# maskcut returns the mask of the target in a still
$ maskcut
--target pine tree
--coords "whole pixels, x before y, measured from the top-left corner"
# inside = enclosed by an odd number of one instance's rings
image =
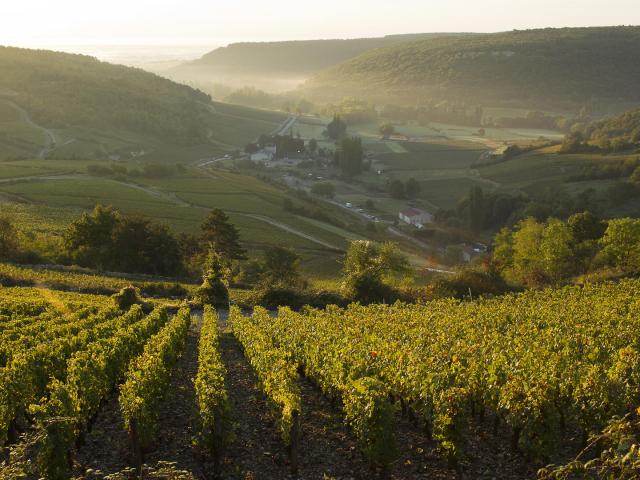
[[[229,221],[229,217],[220,209],[214,209],[209,215],[201,227],[202,231],[201,241],[206,245],[210,245],[215,251],[227,260],[240,260],[245,258],[246,250],[240,245],[238,229]]]

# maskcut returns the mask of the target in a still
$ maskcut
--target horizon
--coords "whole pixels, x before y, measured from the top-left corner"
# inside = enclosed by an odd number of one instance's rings
[[[133,66],[138,66],[195,60],[214,50],[227,47],[233,44],[244,43],[271,43],[322,40],[344,40],[409,35],[416,35],[428,33],[451,34],[461,33],[478,34],[491,34],[512,31],[519,31],[543,29],[582,28],[602,28],[622,26],[629,27],[636,27],[640,24],[578,26],[534,27],[523,29],[488,31],[428,31],[420,32],[416,31],[397,33],[386,33],[371,36],[290,38],[258,40],[254,39],[204,42],[171,43],[166,41],[155,43],[140,43],[124,41],[120,43],[108,43],[100,42],[90,43],[78,42],[58,43],[26,42],[22,44],[6,44],[0,42],[0,46],[33,49],[49,50],[59,52],[92,56],[102,61]]]
[[[79,0],[62,0],[54,4],[43,4],[38,0],[25,0],[4,5],[0,17],[0,45],[35,48],[98,46],[220,46],[241,42],[266,42],[299,40],[364,38],[429,32],[464,32],[485,33],[542,28],[636,25],[640,24],[640,8],[634,0],[611,0],[605,12],[597,0],[559,3],[552,0],[521,0],[517,2],[501,0],[488,0],[480,4],[466,0],[454,0],[444,5],[433,1],[399,0],[392,5],[378,0],[354,0],[346,4],[337,0],[327,0],[324,8],[311,12],[292,0],[280,0],[266,4],[252,0],[242,0],[231,5],[212,5],[202,0],[186,0],[179,5],[173,0],[127,2],[115,0],[108,5],[89,5]]]

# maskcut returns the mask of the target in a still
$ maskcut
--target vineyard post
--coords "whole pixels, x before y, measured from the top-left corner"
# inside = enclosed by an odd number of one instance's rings
[[[301,422],[300,415],[298,410],[294,410],[292,413],[292,425],[290,433],[290,444],[288,448],[289,457],[291,465],[291,470],[293,474],[297,474],[299,461],[299,451],[301,439]]]
[[[225,438],[225,431],[223,417],[222,408],[218,408],[214,416],[212,446],[211,447],[214,465],[214,471],[216,476],[220,470],[220,461]]]
[[[129,437],[132,451],[132,462],[138,473],[140,475],[142,471],[143,459],[143,455],[138,432],[137,423],[135,418],[130,421],[129,433]]]
[[[4,463],[4,464],[8,465],[10,461],[10,447],[7,445],[2,447],[2,456],[0,457]]]

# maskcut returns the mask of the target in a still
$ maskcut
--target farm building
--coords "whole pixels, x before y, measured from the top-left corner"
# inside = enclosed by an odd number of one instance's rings
[[[426,224],[433,222],[433,215],[428,212],[424,211],[414,208],[407,208],[399,212],[399,216],[400,220],[408,224],[421,228]]]
[[[257,152],[253,153],[251,156],[251,160],[255,162],[259,162],[266,163],[271,162],[274,158],[276,153],[276,149],[275,145],[268,145],[263,148]]]

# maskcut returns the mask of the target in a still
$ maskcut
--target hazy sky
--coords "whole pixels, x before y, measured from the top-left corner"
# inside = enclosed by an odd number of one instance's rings
[[[201,44],[217,45],[240,40],[266,40],[373,36],[396,33],[443,31],[495,31],[550,26],[570,26],[640,24],[640,0],[348,0],[74,0],[0,0],[0,44],[23,45],[27,46],[109,44]]]

